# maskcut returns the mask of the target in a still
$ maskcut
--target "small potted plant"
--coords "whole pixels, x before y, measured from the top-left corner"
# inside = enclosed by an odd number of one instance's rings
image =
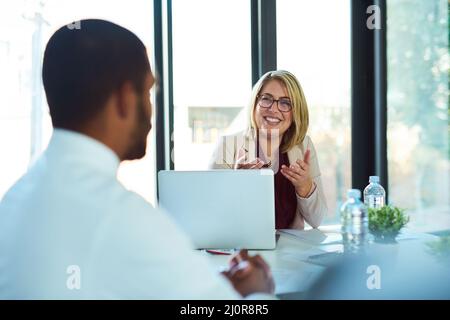
[[[368,208],[369,214],[369,229],[375,238],[375,242],[391,243],[396,243],[395,237],[396,238],[400,231],[409,221],[409,217],[405,215],[404,210],[394,206],[385,206],[376,209],[372,208]]]

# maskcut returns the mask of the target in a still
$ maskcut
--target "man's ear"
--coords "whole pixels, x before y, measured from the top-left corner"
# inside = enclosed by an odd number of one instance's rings
[[[118,113],[121,118],[126,118],[130,116],[130,114],[134,112],[133,108],[135,107],[137,97],[135,92],[134,87],[130,81],[125,81],[120,87],[117,94],[117,109]]]

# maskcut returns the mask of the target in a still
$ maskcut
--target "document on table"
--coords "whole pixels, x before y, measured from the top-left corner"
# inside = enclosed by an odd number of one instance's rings
[[[282,229],[278,231],[298,238],[301,240],[314,245],[319,245],[338,244],[342,243],[342,237],[340,233],[336,232],[329,232],[325,233],[317,229],[304,230],[286,229]]]

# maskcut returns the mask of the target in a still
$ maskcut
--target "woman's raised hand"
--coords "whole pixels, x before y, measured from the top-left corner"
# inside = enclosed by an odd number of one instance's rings
[[[313,183],[310,172],[310,166],[309,162],[310,158],[310,150],[308,149],[305,153],[303,160],[299,159],[293,164],[288,167],[284,165],[281,168],[281,172],[293,185],[297,193],[300,197],[307,197],[311,191],[313,187]]]

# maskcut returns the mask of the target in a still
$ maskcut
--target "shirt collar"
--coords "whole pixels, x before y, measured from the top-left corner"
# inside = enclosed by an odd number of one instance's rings
[[[77,160],[106,172],[116,175],[120,162],[120,161],[116,153],[104,144],[99,141],[84,134],[64,129],[55,128],[54,130],[46,152],[50,158],[65,159],[69,158]]]

